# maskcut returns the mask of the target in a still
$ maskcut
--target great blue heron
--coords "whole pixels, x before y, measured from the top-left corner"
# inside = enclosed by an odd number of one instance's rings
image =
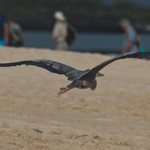
[[[67,79],[72,81],[71,84],[67,85],[67,87],[60,88],[60,91],[56,94],[59,96],[64,93],[73,88],[77,88],[84,89],[89,88],[94,91],[97,85],[96,77],[103,76],[105,75],[99,72],[99,71],[109,64],[113,62],[114,61],[122,59],[131,58],[145,59],[148,60],[150,59],[150,52],[134,52],[132,53],[128,53],[115,57],[104,62],[91,69],[89,69],[81,71],[61,63],[49,60],[43,59],[31,60],[14,62],[10,63],[0,63],[0,67],[8,67],[22,65],[31,65],[41,67],[46,69],[51,72],[59,74],[63,74],[69,78]]]

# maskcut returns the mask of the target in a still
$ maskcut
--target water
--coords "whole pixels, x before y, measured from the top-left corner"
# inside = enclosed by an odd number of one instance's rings
[[[123,34],[115,34],[97,33],[78,33],[75,41],[71,47],[70,48],[71,50],[76,51],[83,51],[100,52],[120,52],[122,49]],[[51,34],[51,32],[35,32],[31,31],[29,32],[25,32],[25,35],[26,47],[43,48],[54,49],[55,47],[55,46],[54,42],[50,40]],[[146,50],[149,51],[150,51],[150,34],[141,34],[142,42],[143,43]]]

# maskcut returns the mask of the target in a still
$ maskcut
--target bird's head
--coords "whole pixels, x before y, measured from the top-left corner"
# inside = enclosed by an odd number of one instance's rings
[[[96,76],[97,77],[101,77],[105,75],[103,74],[98,72]]]

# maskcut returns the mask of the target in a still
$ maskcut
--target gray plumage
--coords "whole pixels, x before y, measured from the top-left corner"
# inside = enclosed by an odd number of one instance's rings
[[[150,52],[134,52],[132,53],[128,53],[121,55],[118,56],[108,60],[98,65],[91,69],[83,70],[78,70],[74,68],[64,64],[57,62],[49,60],[43,59],[32,60],[22,61],[10,63],[0,63],[0,67],[9,67],[21,65],[30,65],[40,67],[46,69],[51,72],[59,74],[62,74],[68,77],[68,80],[70,80],[73,82],[67,86],[67,89],[71,89],[75,87],[78,88],[84,89],[86,88],[90,88],[93,90],[96,88],[97,84],[96,80],[95,78],[99,75],[103,75],[98,72],[101,70],[109,64],[117,60],[129,58],[134,58],[150,60]],[[60,94],[62,94],[61,92]]]

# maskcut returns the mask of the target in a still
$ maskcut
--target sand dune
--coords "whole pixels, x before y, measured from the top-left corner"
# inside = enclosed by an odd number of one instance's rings
[[[95,91],[74,89],[66,93],[60,97],[56,97],[56,93],[58,92],[60,87],[64,87],[69,83],[64,76],[53,74],[43,69],[37,67],[31,66],[26,67],[22,66],[7,68],[0,68],[0,150],[73,150],[150,150],[150,61],[128,59],[126,60],[121,60],[113,63],[102,70],[105,75],[104,77],[98,79],[98,86]],[[22,60],[37,59],[43,58],[58,61],[70,65],[79,69],[86,69],[91,68],[105,60],[109,59],[111,57],[106,55],[83,53],[64,52],[58,51],[52,51],[44,49],[10,48],[4,47],[6,48],[0,48],[0,62],[9,62]]]

